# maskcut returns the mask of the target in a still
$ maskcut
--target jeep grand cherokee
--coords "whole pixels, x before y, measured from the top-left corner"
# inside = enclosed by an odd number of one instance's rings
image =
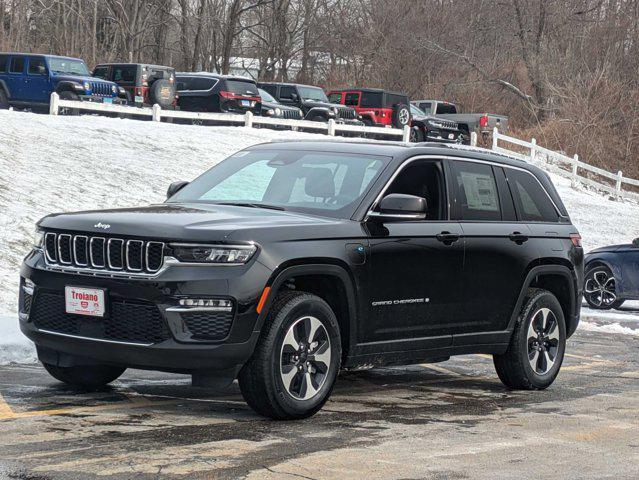
[[[35,342],[40,360],[53,377],[68,384],[90,387],[108,384],[130,367],[193,374],[194,383],[222,385],[237,378],[246,402],[260,414],[280,419],[310,417],[327,401],[341,368],[442,361],[455,354],[490,353],[502,383],[513,389],[544,389],[559,374],[567,339],[577,328],[582,293],[583,255],[580,238],[547,174],[532,165],[487,151],[439,144],[404,145],[333,142],[288,142],[256,145],[233,155],[191,182],[172,183],[165,203],[145,207],[49,215],[38,222],[34,246],[21,267],[20,327]]]

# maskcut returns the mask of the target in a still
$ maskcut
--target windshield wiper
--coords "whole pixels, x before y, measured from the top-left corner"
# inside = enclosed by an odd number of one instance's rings
[[[261,208],[282,211],[286,209],[280,206],[264,204],[260,203],[240,202],[217,202],[216,204],[222,205],[237,206],[256,208]]]

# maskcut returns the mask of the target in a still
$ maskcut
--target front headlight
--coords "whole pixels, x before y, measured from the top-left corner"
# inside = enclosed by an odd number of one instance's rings
[[[119,93],[118,92],[118,87],[115,85],[113,85],[112,88],[112,92],[115,94]]]
[[[34,231],[33,242],[33,247],[36,248],[42,248],[44,241],[44,232],[41,230],[37,229]]]
[[[279,108],[275,108],[274,112],[277,117],[278,115],[278,117],[282,115],[282,110]]]
[[[84,90],[88,91],[91,90],[91,86],[89,82],[84,80],[83,85]]]
[[[268,109],[266,112],[268,116],[273,116],[275,114],[275,110],[271,109]]]
[[[256,245],[236,245],[232,246],[212,245],[191,245],[171,244],[172,252],[174,257],[181,262],[198,263],[227,264],[242,264],[247,263],[257,250]]]

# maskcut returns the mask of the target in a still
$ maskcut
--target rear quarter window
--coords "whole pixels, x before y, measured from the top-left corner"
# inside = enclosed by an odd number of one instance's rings
[[[362,92],[360,106],[366,108],[380,108],[382,105],[382,99],[383,95],[382,92]]]
[[[113,66],[113,81],[119,83],[135,83],[137,74],[137,66]]]
[[[401,95],[388,93],[386,96],[385,103],[384,107],[388,108],[392,108],[394,106],[398,104],[408,104],[408,97],[404,95]]]
[[[23,73],[25,64],[25,58],[23,57],[14,57],[11,59],[10,68],[10,73]]]
[[[518,214],[520,220],[532,222],[549,222],[556,223],[559,219],[559,215],[547,193],[533,174],[526,172],[509,168],[506,168],[505,171]]]

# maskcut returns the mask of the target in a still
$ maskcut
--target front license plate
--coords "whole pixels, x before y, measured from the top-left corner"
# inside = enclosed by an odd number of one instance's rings
[[[66,312],[71,314],[86,315],[90,316],[103,317],[105,313],[105,290],[101,289],[96,289],[77,287],[65,286],[65,304]]]
[[[251,106],[251,102],[248,100],[241,100],[241,106],[245,107],[249,107]]]
[[[113,98],[109,97],[105,97],[104,99],[103,97],[103,103],[110,104],[114,103],[113,102]]]

